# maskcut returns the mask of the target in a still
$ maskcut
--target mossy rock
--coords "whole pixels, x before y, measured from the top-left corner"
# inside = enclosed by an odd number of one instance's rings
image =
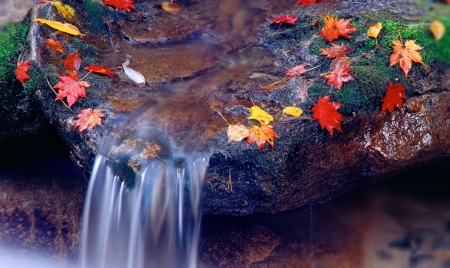
[[[27,58],[26,51],[26,41],[30,22],[29,18],[25,18],[22,22],[8,22],[3,25],[0,30],[0,99],[1,103],[0,108],[0,144],[6,141],[20,136],[34,133],[39,129],[43,119],[39,106],[34,97],[34,87],[36,79],[30,79],[25,82],[34,85],[30,87],[24,87],[15,77],[15,71],[19,58],[23,60]],[[27,73],[32,77],[40,74],[36,67],[32,67]]]

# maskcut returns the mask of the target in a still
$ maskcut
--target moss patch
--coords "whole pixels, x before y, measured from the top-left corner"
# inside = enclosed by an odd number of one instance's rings
[[[21,51],[24,46],[30,23],[28,19],[23,21],[24,22],[18,23],[6,22],[0,29],[0,99],[2,104],[0,108],[0,123],[3,129],[13,128],[16,122],[21,116],[18,110],[17,104],[23,93],[23,88],[20,82],[16,81],[14,72],[17,66],[18,58]]]
[[[90,33],[97,35],[98,34],[102,34],[106,33],[106,29],[104,23],[103,17],[105,14],[105,10],[102,5],[98,3],[91,0],[85,0],[83,4],[84,6],[84,10],[85,10],[87,14],[87,18],[89,22],[89,29]]]

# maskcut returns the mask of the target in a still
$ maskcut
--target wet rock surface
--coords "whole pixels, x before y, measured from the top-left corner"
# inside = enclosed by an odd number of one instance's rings
[[[75,262],[78,249],[78,239],[81,222],[81,215],[87,184],[82,175],[69,160],[68,152],[53,126],[48,126],[45,130],[34,136],[32,141],[23,139],[0,147],[0,255],[3,261],[11,250],[16,258],[27,260],[32,256],[36,262],[41,261],[53,260],[59,267]]]
[[[374,73],[371,60],[378,52],[366,48],[369,42],[362,31],[353,36],[360,54],[353,60],[359,64],[355,76],[359,82],[342,91],[325,87],[319,67],[304,76],[287,80],[278,86],[270,86],[283,79],[285,70],[305,61],[311,65],[320,64],[326,71],[329,63],[312,52],[325,45],[318,41],[320,26],[309,22],[330,10],[343,16],[359,19],[359,23],[370,23],[370,13],[402,15],[412,19],[424,13],[424,8],[409,1],[384,1],[373,3],[369,1],[325,1],[306,7],[304,11],[294,8],[289,1],[227,1],[218,4],[214,1],[180,1],[183,11],[177,15],[164,12],[159,5],[137,1],[136,11],[115,13],[111,7],[96,6],[103,11],[103,27],[97,35],[88,32],[93,23],[87,16],[77,24],[86,37],[82,40],[62,34],[56,37],[66,45],[69,53],[78,50],[83,60],[82,66],[95,63],[115,69],[119,74],[112,78],[90,74],[85,81],[92,85],[87,90],[87,98],[79,100],[70,110],[54,100],[55,96],[42,77],[43,85],[35,91],[46,115],[55,124],[70,147],[72,159],[88,177],[102,137],[109,136],[100,152],[109,156],[112,166],[118,174],[130,177],[151,159],[168,157],[175,148],[211,152],[210,165],[206,177],[204,211],[208,214],[232,214],[237,215],[294,210],[313,202],[325,201],[355,187],[385,179],[403,170],[448,157],[450,151],[449,112],[450,94],[448,84],[449,71],[444,64],[431,63],[430,69],[414,65],[408,80],[399,69],[391,68],[388,75],[408,85],[408,99],[404,108],[393,113],[379,112],[386,84],[379,79],[363,80]],[[244,142],[230,142],[226,135],[227,125],[217,112],[221,112],[231,125],[247,123],[248,110],[254,103],[275,116],[274,127],[280,138],[275,140],[275,148],[267,146],[261,150]],[[306,89],[313,100],[330,93],[344,101],[342,131],[332,136],[312,120],[295,120],[280,113],[285,106],[296,105],[308,111],[311,105],[298,87]],[[53,32],[48,27],[33,23],[33,40],[30,54],[53,86],[66,71],[61,67],[64,56],[52,57],[42,44]],[[86,107],[101,108],[106,117],[102,126],[80,133],[73,128],[73,117]],[[304,14],[296,27],[269,25],[273,14],[289,13],[293,10]],[[128,79],[121,69],[122,62],[145,75],[146,83],[138,85]],[[48,10],[48,5],[39,5],[33,12],[33,17],[61,18]],[[79,9],[81,18],[90,12],[74,2],[66,1]],[[356,92],[368,92],[360,98]],[[389,64],[383,61],[383,69]],[[81,68],[80,76],[85,74]]]

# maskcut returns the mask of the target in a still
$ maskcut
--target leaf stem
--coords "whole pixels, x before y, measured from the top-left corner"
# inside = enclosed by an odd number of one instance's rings
[[[217,112],[228,125],[231,125],[224,117],[219,110],[218,112]]]
[[[315,107],[317,105],[308,95],[304,90],[299,87],[298,88],[305,96]]]
[[[80,81],[84,80],[92,71],[89,71],[87,74],[80,79],[78,80]]]
[[[55,94],[56,96],[57,94],[57,93],[51,85],[47,77],[46,78],[47,83],[51,89]],[[61,99],[60,100],[64,105],[65,106],[69,109],[70,109],[66,103]]]
[[[306,71],[310,71],[315,69],[319,67],[321,67],[320,63],[319,65],[316,66],[312,68],[306,70]]]

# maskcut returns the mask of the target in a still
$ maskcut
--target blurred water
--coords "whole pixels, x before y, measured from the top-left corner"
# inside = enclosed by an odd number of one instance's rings
[[[165,162],[158,160],[152,161],[137,175],[135,186],[127,187],[118,177],[113,175],[111,170],[106,164],[106,158],[101,155],[97,157],[91,177],[85,204],[82,227],[80,254],[80,268],[107,268],[182,267],[197,268],[197,256],[201,216],[201,192],[203,184],[203,180],[209,160],[204,155],[188,155],[180,162],[179,158],[174,161]]]

